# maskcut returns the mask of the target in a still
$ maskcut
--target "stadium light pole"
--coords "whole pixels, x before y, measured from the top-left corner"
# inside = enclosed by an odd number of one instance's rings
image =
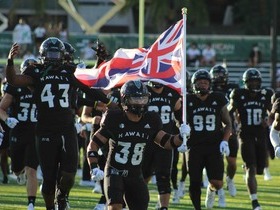
[[[144,19],[145,3],[144,5],[145,0],[140,0],[139,3],[139,30],[138,34],[139,32],[138,43],[138,47],[140,48],[144,46]]]
[[[279,88],[277,87],[276,86],[276,80],[277,62],[277,1],[279,0],[273,0],[272,3],[273,10],[273,14],[271,28],[271,84],[273,89]]]

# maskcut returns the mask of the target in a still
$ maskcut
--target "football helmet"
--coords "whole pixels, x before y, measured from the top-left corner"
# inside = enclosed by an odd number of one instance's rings
[[[62,43],[64,44],[65,48],[64,60],[67,62],[74,62],[74,54],[76,51],[76,50],[70,43],[66,42]]]
[[[228,81],[228,72],[227,68],[222,65],[215,65],[210,69],[210,73],[212,85],[214,89],[220,90],[224,89],[222,88],[227,85]]]
[[[39,49],[39,53],[41,57],[44,64],[53,64],[58,65],[62,63],[64,58],[65,51],[65,47],[62,41],[59,39],[55,37],[50,37],[43,41]]]
[[[20,66],[20,72],[23,74],[26,69],[29,65],[33,65],[38,63],[38,61],[37,60],[32,58],[27,58],[29,59],[25,59],[24,62],[23,60]]]
[[[208,94],[210,90],[211,80],[210,73],[205,69],[198,69],[192,76],[191,81],[193,89],[193,92],[196,94],[204,95]],[[209,82],[209,87],[205,88],[206,87],[200,87],[197,83],[198,80],[203,80],[201,79],[208,80]]]
[[[148,87],[149,86],[153,88],[159,89],[163,87],[164,85],[160,83],[153,81],[149,81],[148,83]]]
[[[139,80],[133,80],[126,82],[121,88],[120,92],[121,100],[122,108],[123,106],[124,111],[128,111],[139,116],[140,116],[147,111],[147,105],[149,101],[149,98],[150,94],[145,84],[143,83]]]
[[[257,92],[261,91],[261,86],[262,78],[261,74],[259,70],[255,68],[250,68],[246,70],[243,75],[243,78],[242,78],[245,88],[253,92]]]

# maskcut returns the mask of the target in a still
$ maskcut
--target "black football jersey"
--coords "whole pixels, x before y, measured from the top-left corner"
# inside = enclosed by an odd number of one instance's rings
[[[241,125],[241,130],[246,131],[254,130],[261,126],[264,118],[267,117],[267,111],[271,111],[271,97],[273,93],[271,89],[263,89],[254,96],[251,94],[250,90],[242,88],[243,89],[235,89],[231,92],[230,97],[239,114],[239,117]]]
[[[40,65],[34,66],[29,66],[24,74],[29,76],[33,78],[33,87],[34,91],[33,95],[38,111],[37,119],[38,119],[37,131],[40,132],[41,131],[47,133],[51,132],[52,133],[57,132],[59,133],[67,131],[67,128],[74,126],[74,119],[73,104],[76,103],[72,100],[76,100],[75,94],[78,88],[82,91],[90,95],[94,98],[96,96],[101,97],[105,94],[101,95],[98,91],[91,89],[84,85],[75,78],[73,73],[76,67],[74,66],[62,66],[54,68],[55,67]],[[109,102],[105,95],[106,103]]]
[[[222,130],[223,126],[222,127],[221,111],[223,107],[227,104],[227,100],[225,96],[221,93],[217,92],[211,92],[205,101],[203,101],[196,96],[195,94],[191,94],[187,95],[187,105],[186,109],[187,113],[187,121],[191,128],[191,135],[188,141],[188,146],[191,146],[201,144],[215,144],[221,141],[223,136]]]
[[[141,170],[141,167],[143,158],[143,154],[145,147],[148,142],[153,141],[158,132],[162,129],[162,125],[161,120],[158,114],[154,112],[147,112],[143,115],[142,119],[138,122],[133,122],[128,119],[123,111],[119,110],[108,110],[103,116],[101,122],[101,126],[100,131],[102,135],[109,139],[109,151],[107,159],[107,165],[122,170]]]
[[[223,90],[217,89],[216,90],[214,86],[212,89],[213,91],[217,91],[223,93],[229,101],[230,92],[231,94],[232,90],[239,88],[240,87],[236,84],[230,83],[226,85],[225,86]]]
[[[13,101],[10,107],[9,112],[9,116],[18,119],[19,123],[21,122],[28,123],[36,123],[37,121],[37,111],[36,107],[31,90],[29,88],[23,87],[15,87],[9,84],[6,84],[4,88],[4,92],[13,96]]]
[[[179,93],[174,90],[170,88],[165,86],[162,92],[158,94],[159,93],[154,92],[148,85],[148,89],[151,94],[150,97],[148,107],[148,111],[152,111],[156,112],[160,115],[162,122],[163,126],[163,130],[167,131],[171,131],[173,127],[174,123],[174,115],[173,115],[176,102],[178,101],[180,97]]]

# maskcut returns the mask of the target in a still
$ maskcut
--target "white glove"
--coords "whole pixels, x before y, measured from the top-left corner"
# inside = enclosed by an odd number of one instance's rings
[[[75,123],[75,127],[77,132],[78,135],[82,130],[83,125],[80,123]]]
[[[228,144],[228,142],[224,140],[220,143],[220,151],[222,155],[225,154],[227,156],[229,156],[230,152]]]
[[[6,123],[8,127],[13,128],[20,122],[15,118],[11,117],[10,117],[6,119],[5,122]]]
[[[189,138],[191,130],[190,126],[187,124],[181,124],[180,128],[179,129],[181,137],[182,137],[186,136],[187,140]]]
[[[278,158],[280,158],[280,146],[276,146],[275,149],[275,156]]]
[[[183,153],[187,152],[188,149],[186,144],[181,144],[181,146],[177,148],[178,152]]]
[[[98,168],[93,168],[91,171],[91,180],[96,181],[98,181],[103,180],[104,176],[104,172]]]
[[[3,141],[4,133],[0,132],[0,146],[1,146]]]

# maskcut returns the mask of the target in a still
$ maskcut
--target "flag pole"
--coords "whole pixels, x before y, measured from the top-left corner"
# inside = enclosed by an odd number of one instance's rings
[[[183,32],[182,51],[182,67],[181,72],[182,84],[181,88],[182,96],[182,107],[183,105],[182,112],[182,118],[183,124],[186,124],[187,120],[186,106],[187,104],[186,96],[187,94],[187,89],[186,68],[186,31],[186,26],[187,16],[186,18],[187,12],[187,8],[183,7],[185,8],[182,8],[183,22]],[[186,146],[187,139],[185,135],[183,138],[183,145]]]

